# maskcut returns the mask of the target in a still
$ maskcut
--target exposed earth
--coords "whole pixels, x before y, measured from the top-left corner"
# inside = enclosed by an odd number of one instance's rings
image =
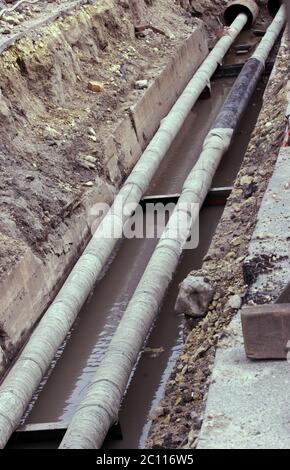
[[[119,121],[126,115],[128,108],[140,98],[142,91],[136,90],[133,84],[140,79],[151,80],[160,72],[180,43],[189,35],[195,19],[175,2],[162,0],[157,2],[104,0],[94,5],[88,5],[70,15],[63,16],[49,25],[31,33],[2,54],[0,60],[1,87],[0,102],[1,142],[0,147],[1,171],[0,201],[1,205],[0,226],[0,276],[11,269],[27,244],[42,257],[48,233],[76,208],[82,195],[98,176],[118,188],[129,171],[121,167],[111,174],[105,163],[104,143]],[[102,90],[99,94],[88,90],[88,81],[101,82]],[[156,28],[146,29],[136,37],[135,26],[151,24]],[[36,15],[40,6],[27,5],[27,10]]]

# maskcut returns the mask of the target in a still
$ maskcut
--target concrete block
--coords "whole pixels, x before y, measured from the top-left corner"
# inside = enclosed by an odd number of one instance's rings
[[[245,349],[247,357],[253,359],[287,359],[289,349],[286,345],[290,345],[290,304],[271,304],[269,305],[261,305],[250,307],[244,307],[241,312],[244,341]]]
[[[275,300],[279,291],[276,286],[280,284],[281,290],[290,279],[290,265],[289,260],[290,254],[289,235],[290,237],[289,224],[289,213],[285,208],[289,207],[290,201],[290,192],[289,187],[290,173],[289,168],[290,148],[281,148],[276,164],[275,169],[264,197],[259,211],[257,224],[249,249],[249,255],[244,264],[252,264],[256,259],[257,269],[257,273],[253,279],[245,279],[246,282],[250,284],[249,291],[249,296],[254,296],[258,293],[264,293]]]

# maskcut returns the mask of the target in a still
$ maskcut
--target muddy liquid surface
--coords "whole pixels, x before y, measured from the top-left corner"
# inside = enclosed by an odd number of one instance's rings
[[[150,258],[157,243],[156,239],[134,239],[122,241],[112,258],[110,267],[98,284],[84,307],[67,339],[66,346],[60,349],[49,376],[44,379],[36,395],[37,400],[30,408],[25,424],[62,422],[66,425],[70,421],[90,382],[102,357]],[[120,412],[120,422],[123,433],[123,440],[106,442],[105,448],[136,448],[144,445],[150,425],[149,412],[159,401],[164,391],[166,382],[174,366],[183,344],[183,319],[173,311],[179,284],[191,270],[199,268],[208,248],[216,226],[223,211],[223,207],[204,207],[201,213],[200,224],[200,243],[198,249],[185,251],[177,272],[171,284],[157,320],[129,387]],[[199,100],[165,158],[155,177],[148,194],[171,194],[180,192],[184,180],[199,156],[203,140],[211,126],[234,81],[233,77],[213,82],[211,98]],[[213,186],[228,186],[232,184],[244,155],[250,135],[258,115],[262,102],[263,85],[256,93],[245,119],[231,149],[225,157],[215,177]]]
[[[165,158],[159,168],[148,192],[148,195],[156,195],[180,193],[184,182],[192,167],[197,160],[202,150],[203,142],[213,123],[236,78],[223,78],[212,83],[212,94],[211,98],[200,99],[190,114],[168,152]],[[218,169],[213,181],[212,187],[231,186],[235,179],[238,170],[241,164],[248,145],[249,137],[253,129],[262,105],[263,94],[265,87],[262,82],[256,90],[254,98],[249,106],[248,110],[242,120],[231,147],[224,157]]]

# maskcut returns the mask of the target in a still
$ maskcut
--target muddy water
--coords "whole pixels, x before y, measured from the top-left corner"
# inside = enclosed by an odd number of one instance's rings
[[[57,355],[62,358],[55,362],[49,377],[44,380],[37,394],[38,398],[24,424],[61,422],[68,423],[85,393],[101,358],[135,289],[156,244],[156,240],[122,240],[111,262],[110,269],[100,281],[81,313],[69,336],[66,347],[61,349]],[[197,250],[185,252],[177,273],[171,285],[159,317],[139,364],[126,395],[121,411],[120,419],[124,440],[107,443],[108,447],[135,448],[144,444],[149,427],[148,414],[152,406],[158,402],[164,390],[165,384],[182,346],[182,318],[175,314],[173,308],[179,283],[191,269],[200,267],[201,263],[222,212],[222,208],[203,208],[201,215],[201,243]],[[188,119],[160,168],[152,184],[149,194],[169,194],[179,192],[186,176],[198,157],[203,140],[227,94],[234,80],[228,79],[213,82],[211,99],[200,100]],[[248,140],[249,135],[238,134],[233,147],[223,162],[222,168],[216,176],[215,185],[225,186],[232,182],[243,155],[242,141]],[[261,103],[262,90],[256,94],[244,124],[252,128],[257,117]]]
[[[228,94],[235,78],[223,78],[212,83],[212,99],[201,99],[191,112],[183,127],[168,152],[166,157],[161,164],[152,183],[148,194],[155,195],[180,193],[183,183],[199,155],[202,149],[203,142],[221,106]],[[238,169],[241,164],[248,145],[249,137],[255,125],[256,120],[262,105],[263,94],[265,86],[262,82],[256,90],[254,98],[251,103],[247,112],[242,120],[230,150],[227,153],[223,158],[222,163],[215,176],[212,187],[228,186],[232,185],[235,179]]]
[[[212,83],[212,97],[209,99],[204,98],[199,100],[197,104],[192,110],[158,170],[147,194],[155,195],[179,193],[186,178],[197,159],[202,149],[203,142],[215,118],[231,87],[234,82],[234,78],[226,78],[228,79],[218,80]]]
[[[169,288],[158,318],[156,322],[129,387],[120,412],[120,423],[123,434],[123,440],[106,442],[105,447],[114,449],[143,448],[150,428],[149,413],[159,402],[164,393],[165,387],[183,346],[183,316],[177,315],[174,310],[174,306],[178,292],[178,286],[192,269],[197,269],[202,265],[202,260],[208,249],[210,242],[223,211],[223,207],[206,207],[201,211],[200,224],[200,241],[198,249],[185,251],[173,281]]]

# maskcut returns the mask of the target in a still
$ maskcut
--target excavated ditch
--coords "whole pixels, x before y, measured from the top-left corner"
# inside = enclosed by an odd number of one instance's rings
[[[106,144],[114,127],[141,93],[133,89],[135,81],[147,75],[151,80],[165,64],[171,54],[192,29],[192,20],[184,11],[189,10],[199,17],[206,15],[210,8],[210,1],[201,7],[196,2],[180,1],[184,10],[171,4],[169,16],[162,19],[163,34],[150,33],[136,43],[134,24],[144,21],[147,5],[153,3],[151,16],[157,3],[113,2],[108,0],[99,5],[92,5],[47,27],[41,38],[32,35],[4,54],[0,61],[0,72],[3,82],[0,100],[1,144],[0,149],[1,179],[0,252],[1,256],[0,275],[5,275],[17,262],[28,247],[40,258],[48,253],[54,242],[49,233],[79,209],[84,193],[93,185],[96,173],[106,188],[108,201],[135,163],[136,156],[126,160],[119,145],[112,148]],[[214,233],[222,216],[221,225],[225,231],[223,207],[204,207],[201,216],[201,243],[198,250],[184,256],[126,394],[120,414],[123,440],[105,442],[105,448],[144,447],[153,421],[147,446],[177,447],[194,445],[218,332],[232,313],[227,311],[223,322],[216,317],[224,305],[218,304],[225,291],[217,293],[208,319],[196,327],[190,335],[180,360],[185,337],[193,326],[173,311],[179,284],[192,269],[208,272],[215,278],[217,265],[204,269],[203,261],[213,236],[218,254],[210,250],[208,261],[217,260],[225,254],[236,261],[235,251],[241,244],[232,245],[230,238],[238,239],[242,227],[227,226],[228,248],[222,248]],[[67,426],[111,338],[157,241],[132,241],[124,240],[116,252],[109,271],[100,281],[69,335],[66,348],[61,348],[50,372],[41,385],[26,417],[25,424],[62,423]],[[154,179],[149,194],[169,194],[179,192],[185,177],[200,152],[202,142],[234,79],[221,79],[214,82],[212,98],[201,100],[192,112]],[[214,186],[228,186],[234,183],[261,108],[265,83],[261,83],[249,108],[232,147],[224,159],[214,181]],[[237,183],[240,193],[231,195],[229,207],[236,203],[229,220],[236,222],[237,216],[244,208],[238,198],[247,199],[245,205],[254,215],[258,204]],[[282,120],[280,110],[273,116],[275,145],[281,137]],[[87,91],[88,81],[97,79],[107,92],[96,95]],[[200,359],[205,351],[209,356],[200,369],[189,364],[191,355]],[[267,133],[255,131],[253,148],[264,147],[260,140],[264,136],[271,149]],[[209,344],[196,357],[196,351],[210,324]],[[273,156],[262,179],[258,194],[260,198],[274,162]],[[0,343],[9,350],[9,339],[0,324]],[[212,33],[218,27],[212,10],[207,26]],[[174,24],[174,31],[180,30],[175,36],[170,34],[170,25],[178,12],[178,18]],[[281,104],[282,97],[269,96],[269,102]],[[190,391],[191,380],[199,385],[197,394]],[[270,84],[278,94],[281,90],[274,80]],[[238,261],[239,266],[246,248],[243,244]],[[256,169],[247,169],[247,176],[252,177]],[[226,298],[236,290],[229,287]],[[271,120],[270,107],[265,114]],[[165,3],[160,1],[161,8],[167,9]],[[239,283],[238,294],[244,290]],[[231,280],[225,275],[225,285]],[[251,229],[248,217],[247,231]],[[148,62],[153,66],[146,70]]]
[[[42,383],[30,407],[29,413],[23,424],[36,426],[45,423],[57,423],[65,427],[72,417],[102,357],[156,245],[157,240],[144,240],[123,240],[113,258],[109,269],[97,285],[95,290],[68,336],[65,346],[61,348],[51,370]],[[204,207],[201,214],[200,227],[200,243],[198,248],[185,253],[164,302],[158,318],[138,364],[125,398],[120,414],[120,424],[124,439],[106,442],[105,448],[131,448],[144,447],[154,412],[164,393],[167,381],[183,348],[185,330],[184,317],[173,312],[179,284],[194,266],[198,269],[201,265],[223,211],[223,206]],[[149,190],[149,194],[172,194],[180,191],[185,177],[199,155],[203,140],[228,93],[235,78],[214,80],[212,88],[212,97],[200,100],[189,116],[156,175]],[[220,186],[232,185],[246,150],[247,144],[262,105],[262,97],[265,84],[263,81],[257,90],[245,118],[230,150],[224,159],[214,181]]]

